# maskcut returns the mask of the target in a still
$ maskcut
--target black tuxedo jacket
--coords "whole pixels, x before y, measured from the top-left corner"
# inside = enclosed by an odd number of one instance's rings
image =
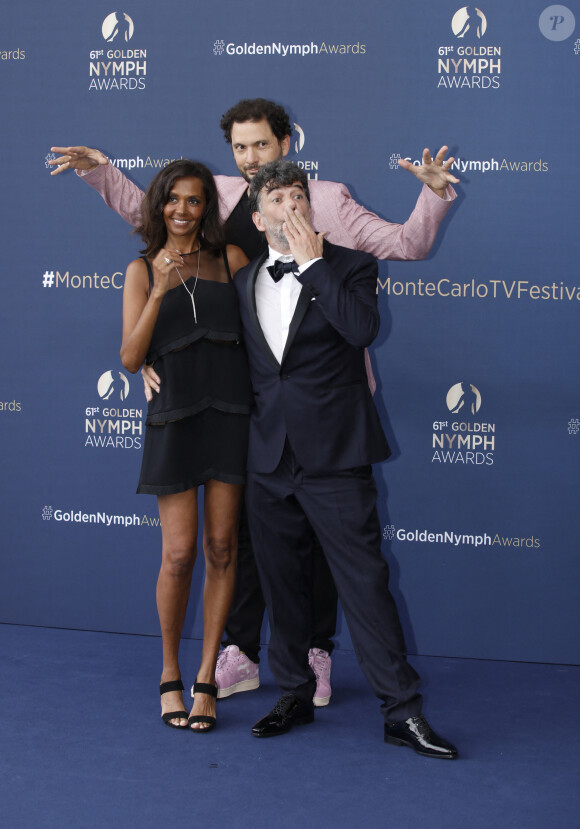
[[[250,424],[248,467],[250,471],[270,473],[278,466],[287,436],[299,464],[307,471],[335,471],[371,464],[385,459],[390,453],[368,385],[363,351],[376,337],[380,324],[376,293],[378,272],[376,261],[371,255],[330,244],[324,241],[323,257],[297,278],[303,284],[280,365],[267,344],[258,320],[255,297],[255,282],[260,267],[268,256],[266,252],[237,273],[234,282],[237,290],[254,394],[254,403]]]

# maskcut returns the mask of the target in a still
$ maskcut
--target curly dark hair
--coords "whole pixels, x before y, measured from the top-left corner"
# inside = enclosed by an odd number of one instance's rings
[[[292,134],[292,128],[289,117],[285,110],[280,106],[271,101],[261,98],[242,100],[228,110],[221,118],[220,126],[224,133],[226,142],[231,144],[231,131],[234,122],[243,123],[248,121],[259,122],[265,118],[278,141]]]
[[[277,159],[261,167],[250,182],[249,201],[250,211],[253,213],[260,210],[261,196],[263,190],[269,191],[279,187],[288,187],[298,182],[303,186],[309,204],[310,198],[307,173],[293,162]]]
[[[146,192],[142,205],[142,218],[140,226],[135,229],[142,237],[147,247],[141,252],[147,256],[152,257],[165,245],[167,238],[167,231],[163,214],[163,210],[168,201],[171,190],[177,180],[186,177],[196,177],[202,182],[206,203],[205,211],[200,224],[200,242],[202,247],[215,255],[223,249],[225,243],[222,224],[219,215],[218,195],[214,179],[210,170],[202,163],[186,159],[182,159],[170,163],[159,172],[151,182]]]

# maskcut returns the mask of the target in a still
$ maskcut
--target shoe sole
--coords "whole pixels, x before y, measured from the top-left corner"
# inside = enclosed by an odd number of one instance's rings
[[[426,751],[422,751],[411,743],[397,738],[388,737],[384,737],[384,742],[389,744],[408,747],[413,749],[418,755],[441,759],[456,759],[457,754],[446,754]]]
[[[257,689],[260,685],[259,677],[256,678],[242,681],[226,688],[218,688],[217,698],[220,699],[226,698],[233,694]],[[193,689],[192,687],[191,693],[192,699],[194,696]]]
[[[329,695],[325,697],[314,697],[313,699],[313,703],[315,707],[324,707],[328,705],[331,697],[331,695]]]
[[[260,683],[259,676],[257,678],[241,681],[227,688],[222,689],[218,688],[218,699],[227,697],[235,693],[254,690],[259,688]]]

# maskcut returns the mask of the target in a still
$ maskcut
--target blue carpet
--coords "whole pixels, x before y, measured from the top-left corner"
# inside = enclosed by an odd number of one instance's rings
[[[261,688],[218,702],[218,727],[209,735],[182,733],[163,727],[159,714],[160,639],[149,637],[0,625],[1,692],[0,825],[5,829],[62,829],[199,827],[301,829],[336,827],[411,829],[566,828],[580,827],[577,756],[579,667],[420,657],[410,659],[422,675],[426,714],[434,728],[459,746],[460,759],[451,762],[418,757],[411,749],[384,745],[378,702],[369,691],[351,652],[339,651],[333,656],[333,697],[328,708],[317,710],[315,722],[274,740],[252,739],[250,726],[270,709],[278,694],[265,660],[261,664]],[[201,651],[201,642],[185,640],[181,649],[185,685],[192,682]]]

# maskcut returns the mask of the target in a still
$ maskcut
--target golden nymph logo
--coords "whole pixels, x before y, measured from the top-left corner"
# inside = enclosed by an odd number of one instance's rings
[[[488,27],[486,16],[479,8],[470,5],[457,9],[451,21],[451,31],[453,36],[448,43],[437,48],[438,56],[437,69],[438,79],[437,86],[452,89],[464,88],[479,89],[497,89],[500,85],[502,46],[481,44]]]
[[[495,424],[482,421],[477,417],[482,405],[482,397],[477,387],[469,382],[463,381],[457,383],[448,390],[446,397],[446,404],[449,414],[447,419],[433,422],[432,447],[433,451],[432,463],[469,465],[480,467],[493,465],[495,446]]]
[[[145,89],[145,81],[147,73],[147,50],[137,48],[125,48],[134,35],[135,27],[132,19],[126,12],[113,12],[104,19],[101,28],[102,37],[106,46],[90,51],[89,75],[90,79],[89,91],[135,91]]]

